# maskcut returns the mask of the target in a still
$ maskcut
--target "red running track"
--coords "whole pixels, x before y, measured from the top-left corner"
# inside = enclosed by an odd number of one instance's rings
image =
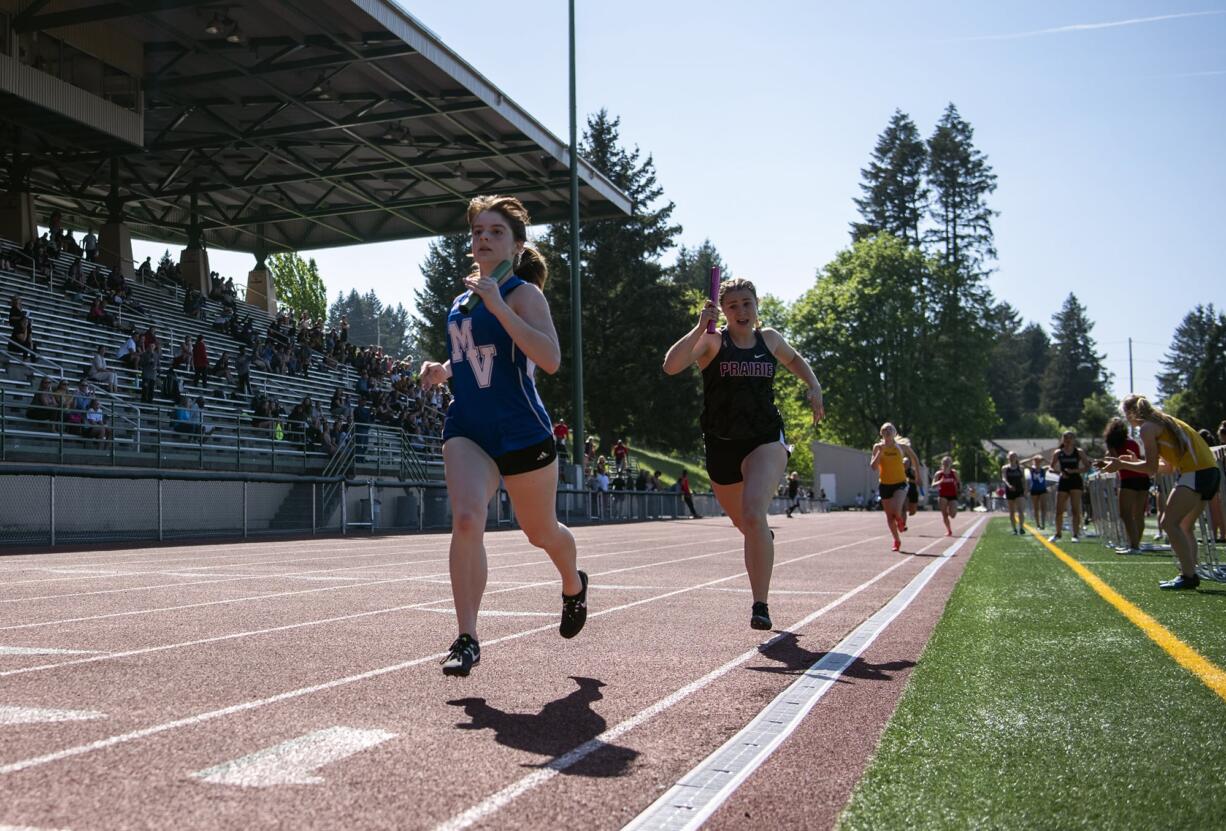
[[[777,539],[770,611],[781,637],[748,628],[750,599],[738,534],[724,518],[576,529],[581,565],[591,576],[588,627],[571,642],[557,636],[560,585],[549,561],[517,532],[487,535],[491,577],[481,616],[482,661],[467,679],[444,678],[437,664],[454,634],[444,535],[333,539],[20,555],[0,558],[0,825],[55,829],[271,827],[304,828],[622,827],[743,726],[821,655],[887,602],[950,544],[935,513],[915,516],[901,555],[892,553],[880,512],[772,517]],[[714,827],[737,827],[749,817],[776,827],[830,827],[851,791],[974,544],[969,540],[770,757],[710,818]]]

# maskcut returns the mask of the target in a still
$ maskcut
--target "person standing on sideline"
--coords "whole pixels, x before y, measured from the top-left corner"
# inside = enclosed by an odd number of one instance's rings
[[[794,510],[800,509],[800,485],[798,472],[794,471],[789,474],[787,485],[787,492],[788,506],[786,510],[786,517],[792,518]]]
[[[1153,476],[1161,472],[1172,472],[1177,479],[1168,497],[1161,522],[1180,567],[1180,574],[1175,579],[1160,582],[1159,588],[1170,590],[1187,590],[1199,587],[1200,579],[1196,572],[1197,558],[1197,542],[1193,527],[1207,503],[1218,494],[1221,482],[1221,471],[1209,446],[1193,428],[1152,405],[1145,396],[1133,393],[1122,400],[1120,409],[1129,423],[1140,428],[1140,441],[1144,451],[1143,460],[1131,455],[1106,456],[1100,464],[1104,472],[1131,470]]]
[[[947,532],[945,536],[952,536],[952,519],[956,516],[958,509],[958,496],[961,490],[961,484],[953,465],[952,457],[947,455],[942,458],[941,468],[933,478],[932,487],[936,488],[938,493],[938,503]]]
[[[1121,469],[1118,473],[1119,486],[1118,501],[1120,516],[1127,538],[1127,545],[1114,549],[1119,554],[1141,554],[1140,543],[1144,528],[1144,520],[1151,482],[1149,475],[1132,470]],[[1141,447],[1129,434],[1129,426],[1122,418],[1114,417],[1108,423],[1104,432],[1104,442],[1108,456],[1141,459]]]
[[[740,278],[722,281],[718,290],[718,308],[708,300],[695,326],[670,347],[664,359],[663,372],[673,376],[696,364],[703,379],[703,408],[701,417],[707,468],[718,503],[744,536],[744,558],[753,598],[749,626],[762,630],[773,628],[767,603],[774,559],[773,538],[766,519],[769,506],[786,466],[789,453],[780,415],[774,401],[774,378],[779,365],[800,378],[808,388],[806,395],[815,425],[824,415],[822,388],[807,361],[775,330],[761,326],[758,316],[758,300],[754,283]],[[722,310],[727,322],[724,328],[708,334],[707,323],[716,322]]]
[[[691,489],[688,477],[688,471],[683,468],[678,483],[683,499],[694,519],[700,518],[693,501]]]
[[[1019,455],[1015,452],[1010,452],[1007,459],[1008,463],[1001,468],[1001,479],[1005,487],[1005,497],[1008,509],[1012,532],[1016,535],[1022,535],[1023,533],[1026,476],[1020,464]]]
[[[1042,463],[1042,456],[1037,454],[1032,457],[1030,466],[1027,470],[1028,476],[1028,484],[1032,513],[1038,528],[1044,531],[1046,517],[1047,469]]]
[[[901,551],[900,531],[905,532],[907,527],[905,508],[907,481],[904,462],[909,459],[915,469],[919,470],[919,461],[908,440],[899,436],[896,427],[887,421],[880,429],[881,440],[873,448],[869,466],[877,470],[879,478],[879,495],[889,530],[893,538],[892,551]]]
[[[559,632],[565,639],[576,636],[583,627],[587,617],[587,575],[577,569],[575,537],[556,518],[558,467],[552,423],[535,389],[534,373],[538,366],[550,375],[560,368],[560,344],[543,290],[548,275],[545,260],[527,241],[528,212],[517,198],[506,196],[479,196],[470,201],[467,212],[474,269],[463,281],[467,291],[456,297],[448,316],[449,361],[423,361],[420,382],[427,389],[451,379],[452,400],[446,414],[443,435],[445,476],[453,519],[449,561],[458,632],[441,667],[446,675],[466,676],[480,659],[477,622],[489,568],[483,540],[488,504],[498,489],[501,476],[519,524],[531,544],[547,552],[562,580],[562,611]],[[490,276],[504,259],[514,263],[514,273],[499,284]],[[460,305],[474,295],[482,301],[467,313]]]
[[[1051,469],[1059,475],[1055,516],[1055,532],[1048,540],[1053,543],[1062,537],[1064,510],[1066,505],[1071,508],[1072,518],[1072,542],[1077,543],[1081,532],[1083,474],[1089,469],[1090,463],[1087,455],[1076,443],[1073,431],[1064,431],[1061,444],[1053,453],[1051,461]]]

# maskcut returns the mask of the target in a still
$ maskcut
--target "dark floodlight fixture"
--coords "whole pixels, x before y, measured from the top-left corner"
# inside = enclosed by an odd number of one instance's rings
[[[205,33],[211,35],[217,35],[222,31],[224,24],[222,17],[215,11],[212,17],[204,29]]]
[[[386,126],[384,131],[380,138],[382,141],[386,141],[388,142],[396,140],[398,136],[394,125],[390,124]]]
[[[318,95],[319,99],[327,101],[333,99],[332,87],[329,81],[325,80],[321,86]]]
[[[309,91],[312,94],[320,94],[323,90],[324,86],[327,82],[326,76],[322,73],[320,73],[315,80]]]
[[[240,44],[243,39],[240,28],[237,22],[231,21],[232,26],[229,32],[226,36],[225,40],[232,44]]]

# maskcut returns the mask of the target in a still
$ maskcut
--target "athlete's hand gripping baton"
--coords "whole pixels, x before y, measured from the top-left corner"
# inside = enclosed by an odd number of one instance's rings
[[[513,271],[513,263],[509,260],[503,260],[496,267],[490,276],[495,282],[500,287],[511,275]],[[462,313],[467,314],[471,313],[482,301],[480,296],[474,291],[470,289],[470,296],[460,303],[459,309]]]

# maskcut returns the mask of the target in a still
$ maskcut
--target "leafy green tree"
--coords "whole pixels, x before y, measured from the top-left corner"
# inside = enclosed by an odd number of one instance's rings
[[[687,293],[669,280],[659,258],[673,246],[680,227],[671,221],[674,205],[664,197],[651,155],[621,146],[619,120],[602,110],[588,117],[581,153],[632,200],[630,217],[583,222],[579,231],[583,279],[582,310],[585,427],[598,436],[605,449],[619,436],[641,445],[692,451],[698,445],[699,377],[695,372],[669,378],[659,368],[668,346],[696,323]],[[563,365],[557,375],[540,377],[541,396],[553,415],[571,419],[573,342],[571,338],[570,231],[567,223],[551,225],[541,247],[552,272],[546,291],[562,347]]]
[[[1083,403],[1080,415],[1076,424],[1076,432],[1081,436],[1098,437],[1102,435],[1107,423],[1112,417],[1117,415],[1118,405],[1117,399],[1107,391],[1100,391],[1086,398]]]
[[[1107,391],[1109,376],[1102,363],[1105,356],[1096,353],[1096,344],[1091,335],[1093,324],[1074,294],[1070,293],[1060,310],[1052,319],[1052,344],[1049,362],[1043,377],[1042,398],[1042,410],[1051,413],[1063,424],[1075,424],[1080,416],[1085,400],[1090,397]]]
[[[962,271],[980,271],[986,262],[996,258],[991,220],[996,214],[987,206],[986,197],[996,190],[997,179],[984,153],[973,145],[973,128],[960,115],[954,104],[949,103],[928,142],[928,182],[933,191],[930,215],[936,227],[928,232],[928,240],[938,248],[943,265]]]
[[[1199,304],[1187,314],[1175,330],[1169,350],[1162,361],[1163,371],[1157,375],[1159,397],[1164,401],[1171,396],[1190,387],[1195,373],[1200,367],[1207,353],[1212,334],[1219,317],[1212,303],[1207,306]]]
[[[322,320],[327,312],[327,296],[325,284],[320,274],[315,259],[305,261],[295,252],[274,254],[267,258],[267,266],[271,274],[279,303],[296,312],[307,311],[314,320]]]
[[[853,241],[884,231],[917,246],[921,243],[920,226],[928,207],[930,193],[924,179],[928,161],[928,150],[911,118],[896,108],[886,128],[879,137],[868,167],[861,169],[862,179],[860,186],[864,196],[854,200],[864,221],[852,224]]]
[[[418,340],[416,347],[418,354],[425,358],[443,359],[447,352],[447,318],[454,298],[463,291],[462,279],[471,272],[470,240],[468,234],[454,234],[441,237],[431,242],[424,262],[421,267],[424,283],[422,288],[414,291],[417,314],[414,318]]]

